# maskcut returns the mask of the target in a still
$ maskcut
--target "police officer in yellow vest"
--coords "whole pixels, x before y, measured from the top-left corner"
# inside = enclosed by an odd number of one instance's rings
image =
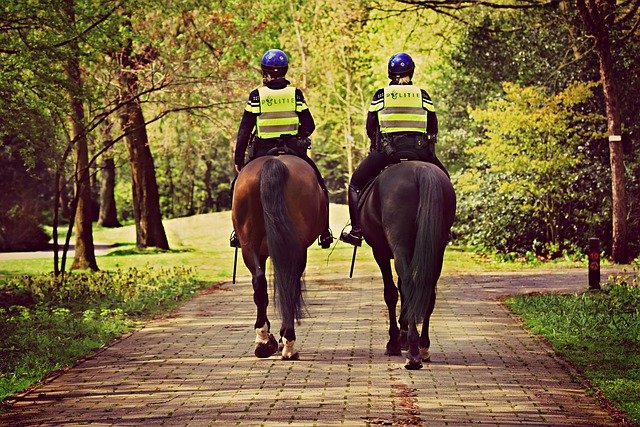
[[[369,108],[366,127],[371,143],[371,151],[354,172],[349,185],[348,194],[349,211],[352,228],[350,232],[343,232],[339,239],[347,243],[359,246],[363,240],[359,219],[358,206],[359,193],[366,184],[375,177],[388,165],[404,159],[420,160],[434,163],[448,175],[446,170],[435,154],[435,141],[438,130],[438,123],[433,103],[427,92],[414,85],[412,79],[415,66],[411,57],[405,53],[397,53],[390,58],[388,65],[388,75],[391,81],[389,85],[376,92]]]
[[[288,69],[288,60],[286,54],[278,49],[270,49],[262,56],[261,65],[264,86],[251,91],[239,128],[234,156],[235,169],[239,173],[245,163],[245,152],[250,144],[249,161],[265,155],[275,148],[286,149],[305,160],[314,170],[328,201],[328,194],[324,180],[316,165],[306,154],[310,144],[309,137],[315,129],[315,124],[301,90],[292,86],[285,76]],[[329,248],[334,238],[329,227],[327,208],[326,228],[319,238],[319,245],[324,248]],[[234,233],[231,239],[231,246],[238,247],[239,243]]]

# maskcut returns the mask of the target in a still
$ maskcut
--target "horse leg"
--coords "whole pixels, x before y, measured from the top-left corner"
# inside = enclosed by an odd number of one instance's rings
[[[282,360],[299,360],[299,353],[295,348],[295,343],[296,337],[294,324],[296,320],[294,314],[299,310],[282,311],[282,325],[280,330],[281,340],[280,348]],[[306,251],[302,257],[300,268],[293,273],[298,279],[295,292],[301,293],[302,284],[301,277],[304,271],[304,267],[306,264]],[[300,316],[301,312],[296,315]]]
[[[406,310],[403,306],[402,282],[400,278],[398,278],[398,286],[400,298],[400,314],[399,319],[400,331],[399,342],[402,350],[408,350],[408,342],[407,338],[408,334],[408,322],[406,318]]]
[[[409,323],[408,335],[408,339],[409,349],[407,350],[405,368],[409,370],[415,370],[423,368],[422,357],[419,350],[419,337],[415,320],[411,320]]]
[[[254,303],[256,304],[257,312],[256,321],[254,326],[256,331],[255,345],[254,354],[260,358],[267,358],[273,355],[278,350],[278,344],[274,336],[270,332],[270,323],[267,316],[268,297],[267,290],[267,282],[265,274],[265,270],[266,258],[261,260],[255,268],[252,275],[252,281],[254,292]]]
[[[436,291],[434,287],[433,291],[429,306],[428,307],[422,325],[419,348],[422,356],[422,361],[430,362],[430,342],[429,333],[428,333],[430,317],[434,309],[436,297]]]
[[[295,329],[292,321],[291,326],[287,326],[283,325],[280,330],[281,338],[282,342],[281,349],[282,360],[299,360],[299,352],[295,348],[295,339],[296,341]]]
[[[400,332],[398,326],[396,315],[396,308],[398,300],[398,291],[393,280],[393,278],[390,261],[388,258],[374,255],[382,274],[384,289],[384,298],[388,309],[389,323],[389,340],[386,345],[385,355],[397,356],[402,355],[399,339]]]

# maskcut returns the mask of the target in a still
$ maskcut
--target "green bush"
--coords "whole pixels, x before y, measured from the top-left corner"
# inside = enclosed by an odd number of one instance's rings
[[[575,83],[558,93],[553,93],[546,88],[535,86],[526,87],[505,83],[503,97],[490,101],[485,109],[476,109],[469,112],[477,125],[482,127],[483,135],[476,145],[467,148],[468,166],[454,178],[459,202],[454,234],[461,242],[488,252],[497,251],[509,257],[542,258],[557,258],[584,246],[589,236],[599,236],[605,240],[608,227],[608,190],[595,179],[606,175],[606,167],[588,151],[590,142],[602,137],[598,127],[603,118],[589,112],[585,106],[592,97],[593,84]]]
[[[113,272],[103,271],[86,273],[80,272],[67,275],[62,279],[53,275],[25,276],[8,282],[7,287],[32,296],[37,304],[73,308],[101,307],[111,309],[118,308],[123,310],[127,315],[148,314],[159,308],[168,308],[186,296],[193,294],[199,286],[190,269],[185,268],[163,269],[156,271],[152,268],[141,270],[132,268],[125,271],[120,270]]]
[[[147,317],[172,308],[185,298],[195,293],[203,285],[194,278],[191,270],[186,268],[176,268],[169,270],[144,270],[132,269],[125,271],[69,274],[64,280],[52,275],[27,276],[0,283],[0,388],[0,400],[38,381],[50,372],[70,364],[79,357],[109,342],[131,328],[138,317]]]

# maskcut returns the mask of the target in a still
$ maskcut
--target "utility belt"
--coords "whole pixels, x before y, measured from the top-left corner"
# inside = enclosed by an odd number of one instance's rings
[[[413,160],[419,160],[426,156],[434,154],[434,148],[436,136],[424,134],[396,134],[391,133],[387,134],[381,134],[378,146],[378,151],[386,153],[389,156],[402,160],[406,159]]]
[[[255,137],[250,140],[249,149],[249,159],[253,159],[268,154],[293,154],[301,156],[304,156],[311,145],[311,141],[309,137],[301,137],[293,135],[289,136],[280,136],[282,137],[264,139]]]

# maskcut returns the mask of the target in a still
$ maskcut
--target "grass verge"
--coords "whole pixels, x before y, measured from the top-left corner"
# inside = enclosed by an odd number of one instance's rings
[[[80,357],[103,346],[134,327],[137,322],[170,310],[203,286],[203,282],[196,280],[191,270],[184,268],[175,268],[167,270],[143,270],[131,269],[124,271],[70,274],[63,283],[56,277],[46,274],[16,278],[0,283],[0,397],[0,401],[39,381],[51,372],[72,364]]]
[[[550,343],[556,352],[576,367],[592,385],[601,391],[603,395],[635,425],[640,425],[640,280],[637,270],[635,275],[624,275],[612,276],[601,291],[570,295],[547,294],[543,295],[529,295],[509,297],[505,301],[512,311],[521,317],[524,323],[532,332],[544,336]]]

